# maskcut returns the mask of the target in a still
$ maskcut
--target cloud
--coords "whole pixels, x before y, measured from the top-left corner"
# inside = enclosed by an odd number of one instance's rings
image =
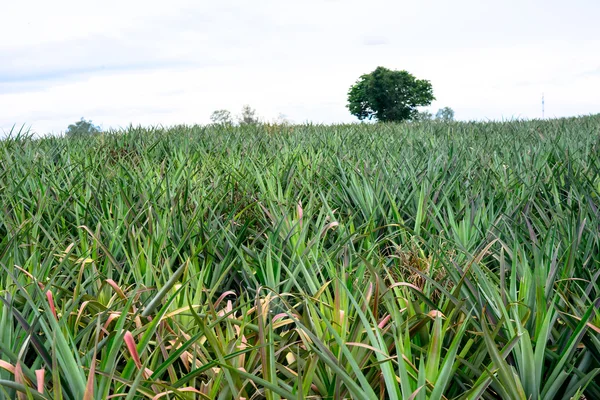
[[[597,68],[585,71],[582,72],[577,75],[579,77],[585,77],[596,76],[600,75],[600,66],[597,67]]]
[[[151,62],[146,62],[137,64],[113,64],[92,66],[68,67],[48,69],[36,69],[29,71],[20,71],[0,72],[0,91],[5,92],[2,89],[2,83],[8,86],[19,87],[20,83],[24,89],[28,87],[28,83],[38,83],[37,87],[42,87],[54,81],[64,81],[70,79],[79,79],[82,77],[91,76],[108,75],[125,72],[136,71],[142,72],[157,69],[162,69],[166,67],[184,67],[186,64]],[[29,87],[36,87],[36,85],[30,85]]]
[[[102,35],[97,35],[82,39],[75,39],[67,41],[28,45],[22,47],[9,49],[2,52],[3,58],[11,62],[0,64],[0,83],[12,83],[36,81],[53,81],[81,75],[114,73],[133,71],[141,71],[171,67],[224,65],[227,61],[217,59],[209,54],[198,57],[194,54],[186,54],[181,48],[186,46],[184,41],[179,42],[177,46],[170,47],[164,51],[157,52],[154,43],[132,39],[120,40]]]
[[[385,45],[389,43],[389,41],[387,38],[378,36],[368,36],[364,38],[363,39],[363,44],[367,46],[376,46]]]
[[[506,115],[539,116],[539,97],[545,91],[551,116],[593,112],[597,106],[599,53],[600,43],[594,30],[600,5],[592,1],[568,5],[551,1],[543,8],[513,0],[501,4],[471,0],[398,3],[373,0],[368,11],[361,0],[286,2],[271,0],[250,3],[242,0],[220,2],[175,0],[169,3],[150,0],[87,2],[65,0],[49,3],[38,0],[26,0],[3,5],[4,20],[0,27],[0,130],[21,123],[31,124],[37,132],[58,131],[83,116],[105,127],[140,123],[147,124],[205,123],[213,110],[225,108],[237,114],[243,104],[251,104],[263,118],[272,119],[282,112],[295,121],[333,122],[356,121],[345,107],[347,90],[359,76],[380,65],[395,69],[406,69],[419,78],[431,80],[437,100],[430,108],[452,107],[460,119],[501,118]],[[380,9],[376,18],[365,17]]]

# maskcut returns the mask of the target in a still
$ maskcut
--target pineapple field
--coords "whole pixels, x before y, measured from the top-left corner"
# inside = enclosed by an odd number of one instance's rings
[[[134,127],[83,137],[35,137],[14,133],[0,142],[0,399],[407,399],[600,399],[600,115],[564,119],[498,122],[442,122],[323,125],[176,126],[169,128]]]

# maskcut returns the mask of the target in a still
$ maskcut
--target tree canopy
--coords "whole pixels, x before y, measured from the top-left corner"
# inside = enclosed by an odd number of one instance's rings
[[[254,109],[249,105],[244,105],[242,109],[241,115],[238,118],[239,124],[242,125],[255,125],[259,123],[259,119],[257,115],[256,114],[256,110]]]
[[[350,112],[361,120],[368,119],[375,119],[382,122],[407,120],[415,118],[418,114],[417,107],[430,105],[434,98],[431,83],[427,80],[417,79],[407,71],[392,70],[382,67],[378,67],[372,72],[361,76],[348,92],[348,108]]]
[[[452,108],[448,107],[444,107],[444,108],[438,110],[435,117],[439,120],[446,121],[453,121],[454,119],[454,112]]]
[[[222,125],[232,125],[233,123],[233,119],[231,114],[228,110],[222,109],[221,110],[217,110],[212,113],[210,117],[211,120],[213,124]]]
[[[80,136],[84,136],[97,134],[101,132],[100,127],[93,125],[91,120],[87,121],[82,118],[74,124],[69,125],[64,135],[71,137]]]

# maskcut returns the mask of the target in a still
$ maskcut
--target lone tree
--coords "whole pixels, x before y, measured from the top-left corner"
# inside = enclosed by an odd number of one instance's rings
[[[444,107],[444,108],[438,110],[435,116],[436,120],[446,121],[444,122],[453,121],[454,119],[454,112],[452,108],[448,107]]]
[[[242,109],[241,115],[238,118],[239,124],[242,125],[255,125],[259,123],[259,119],[256,115],[256,110],[251,107],[248,105],[244,105]]]
[[[407,71],[393,71],[383,67],[377,67],[372,73],[362,75],[359,79],[350,89],[348,93],[348,108],[350,112],[361,120],[366,119],[375,119],[383,122],[408,120],[417,117],[417,107],[430,105],[434,98],[430,81],[417,79]]]
[[[233,123],[233,119],[231,114],[228,110],[222,109],[221,110],[217,110],[212,113],[210,117],[211,121],[215,124],[220,125],[232,125]]]
[[[87,121],[82,118],[74,124],[69,125],[65,134],[66,136],[70,137],[89,136],[97,134],[101,132],[100,127],[93,125],[91,120]]]

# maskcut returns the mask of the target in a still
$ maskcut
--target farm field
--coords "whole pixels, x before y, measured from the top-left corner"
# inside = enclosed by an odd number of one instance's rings
[[[216,399],[600,399],[600,156],[600,115],[539,121],[276,126],[135,128],[83,138],[11,138],[0,141],[0,399]]]

